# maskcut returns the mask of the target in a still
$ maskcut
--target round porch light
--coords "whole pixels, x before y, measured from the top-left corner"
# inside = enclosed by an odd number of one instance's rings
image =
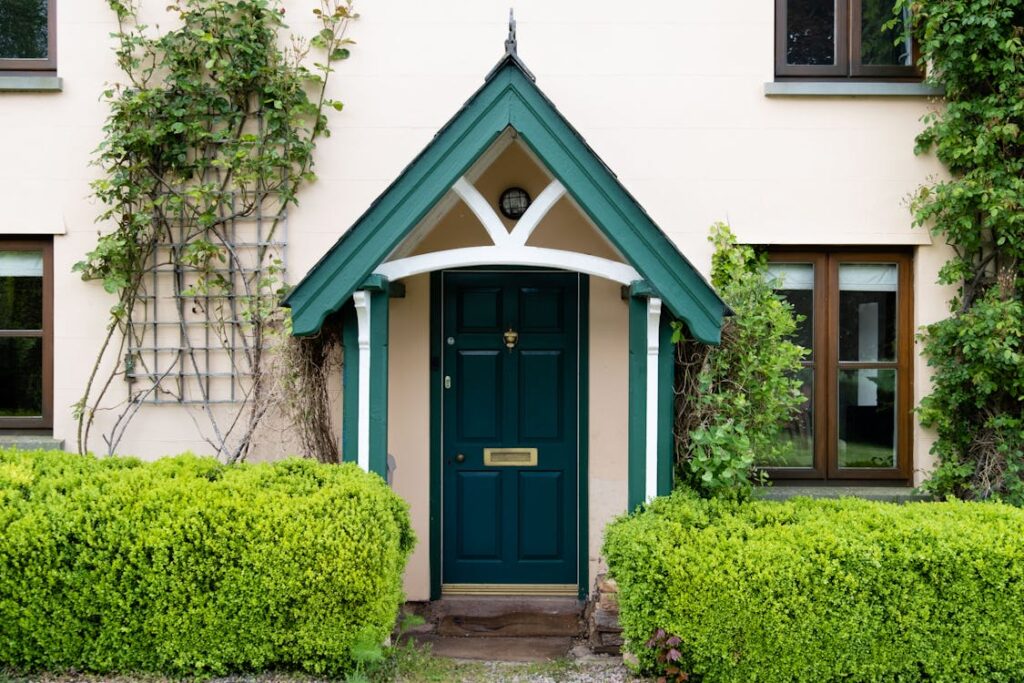
[[[517,187],[512,187],[503,191],[499,200],[499,207],[502,214],[508,219],[517,220],[526,212],[531,203],[531,199],[528,193],[524,189]]]

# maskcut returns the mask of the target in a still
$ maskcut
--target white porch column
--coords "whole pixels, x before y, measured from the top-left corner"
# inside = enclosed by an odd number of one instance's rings
[[[661,298],[651,297],[647,300],[646,333],[646,394],[645,417],[645,500],[649,501],[657,496],[658,484],[658,450],[659,385],[659,359],[660,323],[662,304]]]
[[[357,464],[365,471],[369,471],[370,443],[370,323],[371,296],[369,292],[361,290],[352,294],[357,317],[358,333],[358,363],[359,371],[358,375]]]

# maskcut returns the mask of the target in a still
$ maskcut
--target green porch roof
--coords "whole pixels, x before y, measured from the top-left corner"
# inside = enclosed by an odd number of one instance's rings
[[[478,90],[413,161],[321,259],[287,297],[284,304],[292,309],[293,333],[300,336],[316,333],[327,315],[339,309],[459,179],[508,127],[512,127],[613,245],[638,272],[676,318],[684,320],[693,336],[706,343],[718,344],[723,317],[729,310],[713,289],[654,222],[534,82],[532,75],[513,50],[494,67]]]

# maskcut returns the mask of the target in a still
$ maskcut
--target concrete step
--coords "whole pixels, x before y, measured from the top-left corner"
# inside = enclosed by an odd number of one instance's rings
[[[12,447],[24,450],[64,450],[64,440],[56,439],[49,435],[8,433],[6,434],[0,434],[0,448],[8,448]]]
[[[584,602],[571,598],[533,597],[461,597],[447,597],[431,605],[432,617],[436,624],[436,632],[439,636],[496,638],[519,637],[576,637],[580,635]]]
[[[490,661],[529,662],[551,661],[567,657],[572,646],[572,637],[490,637],[486,638],[445,636],[426,634],[413,634],[406,637],[421,646],[428,645],[433,655],[458,659]]]

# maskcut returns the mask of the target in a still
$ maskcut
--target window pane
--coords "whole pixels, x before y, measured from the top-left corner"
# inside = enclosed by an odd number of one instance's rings
[[[813,399],[814,373],[813,367],[804,367],[797,376],[802,380],[802,391],[807,400],[800,406],[800,411],[789,424],[785,426],[780,436],[785,449],[779,462],[770,463],[766,462],[757,463],[763,466],[774,467],[808,468],[813,467],[814,441]]]
[[[43,381],[42,358],[42,339],[37,337],[33,338],[17,337],[0,337],[0,417],[26,417],[41,416],[43,403],[42,394]]]
[[[883,30],[883,26],[894,17],[892,0],[862,0],[861,43],[861,60],[864,65],[912,65],[912,50],[910,38],[904,35],[908,10],[904,7],[897,23],[892,29]]]
[[[805,263],[776,263],[768,264],[768,274],[776,289],[794,308],[794,313],[805,318],[798,325],[793,341],[812,352],[806,359],[813,359],[814,283],[814,265]]]
[[[843,468],[891,468],[896,466],[895,444],[896,440],[895,413],[896,383],[897,372],[893,369],[860,369],[856,370],[841,370],[839,374],[838,419],[839,442],[838,446],[839,466]]]
[[[47,0],[0,0],[0,59],[44,59],[48,57]]]
[[[839,360],[844,361],[894,361],[896,352],[897,296],[898,268],[896,264],[841,264],[839,268]]]
[[[42,267],[42,253],[27,251],[0,251],[0,330],[42,329],[42,294],[43,290]]]
[[[833,65],[835,61],[835,29],[836,19],[835,0],[787,0],[786,53],[786,63],[792,65]]]

